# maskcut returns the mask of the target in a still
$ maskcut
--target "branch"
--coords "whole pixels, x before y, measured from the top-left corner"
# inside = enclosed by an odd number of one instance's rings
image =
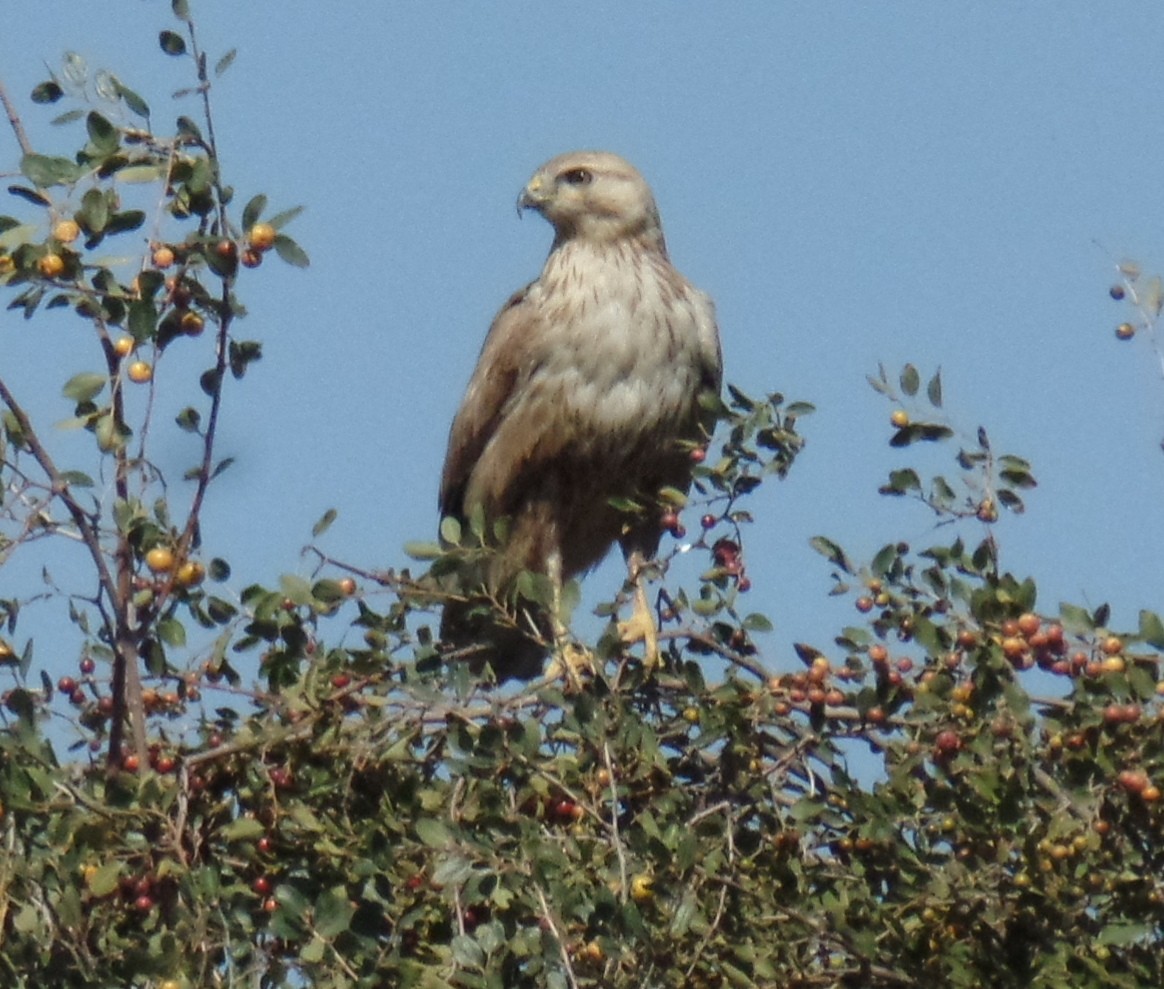
[[[9,97],[4,83],[0,79],[0,104],[3,104],[9,123],[13,130],[20,148],[23,154],[31,154],[33,149],[14,106]]]

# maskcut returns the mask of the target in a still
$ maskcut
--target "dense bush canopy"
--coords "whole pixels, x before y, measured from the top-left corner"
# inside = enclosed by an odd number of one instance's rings
[[[74,157],[43,156],[27,145],[0,230],[0,284],[11,319],[62,306],[77,313],[75,353],[92,368],[61,383],[91,441],[87,463],[57,463],[47,429],[25,410],[14,368],[0,367],[0,565],[53,539],[70,539],[85,556],[85,580],[52,591],[76,631],[76,666],[39,667],[21,610],[40,589],[0,602],[3,699],[0,738],[0,981],[11,986],[383,986],[1154,986],[1164,983],[1164,623],[1147,610],[1134,631],[1111,630],[1107,607],[1040,610],[1034,579],[1005,572],[991,528],[1002,511],[1019,512],[1035,478],[1026,460],[995,452],[984,429],[966,443],[944,415],[941,377],[881,370],[869,382],[893,404],[891,445],[949,449],[950,471],[932,478],[909,466],[891,472],[879,495],[924,502],[943,523],[934,546],[891,543],[863,564],[823,535],[813,541],[854,610],[853,624],[798,650],[798,672],[762,653],[764,587],[752,588],[745,564],[752,492],[793,469],[809,404],[727,390],[716,440],[693,458],[693,494],[627,509],[658,513],[668,536],[654,577],[665,665],[648,671],[614,631],[630,588],[613,588],[598,613],[611,623],[586,649],[595,671],[498,689],[441,655],[433,633],[447,575],[481,552],[493,533],[445,531],[446,544],[410,544],[411,561],[392,570],[329,558],[324,516],[312,536],[316,575],[235,588],[227,560],[202,556],[201,510],[228,462],[216,454],[216,432],[261,345],[236,335],[241,290],[271,254],[300,267],[308,257],[284,230],[297,210],[269,213],[265,195],[235,199],[213,141],[212,82],[232,61],[203,53],[183,1],[159,47],[192,68],[186,109],[165,137],[147,100],[109,76],[93,91],[84,66],[74,62],[32,92],[31,103],[58,105],[79,146]],[[126,400],[170,348],[198,348],[202,373],[174,386],[187,403],[172,424],[151,419],[152,404]],[[185,490],[165,486],[150,453],[177,430],[198,444]],[[1158,289],[1129,269],[1122,284],[1147,320],[1159,312]],[[133,270],[102,260],[110,240],[124,253],[148,230],[148,251]],[[678,559],[700,561],[689,581]]]

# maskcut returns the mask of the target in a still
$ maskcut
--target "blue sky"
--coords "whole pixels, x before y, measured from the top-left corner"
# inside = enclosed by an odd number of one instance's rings
[[[383,3],[191,2],[204,45],[213,56],[237,46],[240,55],[213,92],[223,164],[242,198],[265,191],[276,208],[302,203],[308,210],[289,230],[313,257],[305,274],[270,262],[241,283],[251,314],[239,332],[263,340],[265,358],[228,398],[221,452],[239,460],[213,491],[204,529],[206,552],[230,558],[241,582],[304,569],[297,553],[325,508],[341,511],[326,547],[365,567],[401,566],[403,542],[433,535],[437,482],[448,426],[492,315],[511,291],[537,275],[552,235],[545,223],[514,217],[514,198],[537,164],[570,147],[604,147],[631,158],[654,185],[674,262],[718,303],[728,379],[750,392],[776,390],[819,407],[802,425],[809,445],[789,480],[762,493],[746,548],[754,606],[777,624],[762,648],[773,666],[791,666],[791,641],[826,645],[852,614],[851,603],[826,600],[830,571],[807,540],[825,533],[861,559],[899,537],[920,546],[949,537],[922,507],[877,498],[887,471],[910,458],[887,448],[889,406],[864,383],[879,362],[943,368],[948,414],[969,433],[984,423],[998,449],[1030,458],[1040,482],[1025,516],[998,524],[1005,565],[1039,581],[1041,610],[1112,600],[1117,624],[1134,625],[1139,607],[1164,610],[1164,383],[1148,339],[1117,343],[1111,330],[1130,313],[1107,297],[1117,259],[1130,255],[1152,272],[1164,267],[1161,179],[1164,10],[1157,2],[896,3]],[[26,96],[68,49],[113,72],[150,101],[158,124],[192,108],[168,97],[188,80],[184,66],[157,51],[156,32],[172,25],[167,3],[111,0],[81,20],[74,2],[41,0],[0,34],[0,70],[39,149],[54,153],[70,146]],[[0,367],[51,420],[69,415],[58,385],[78,369],[76,320],[25,322],[0,311]],[[0,130],[0,172],[14,168],[19,153],[8,130]],[[19,593],[20,569],[0,574],[0,597]],[[590,583],[611,591],[618,571],[606,569]],[[189,461],[175,436],[172,468]]]

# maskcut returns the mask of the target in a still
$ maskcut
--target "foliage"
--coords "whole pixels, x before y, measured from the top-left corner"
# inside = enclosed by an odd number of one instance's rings
[[[36,664],[23,617],[30,597],[0,602],[6,675],[0,735],[0,981],[9,986],[843,986],[1148,986],[1164,982],[1164,706],[1159,662],[1164,622],[1146,610],[1132,633],[1110,630],[1107,607],[1038,609],[1035,581],[1006,573],[991,529],[1000,509],[1020,511],[1035,481],[1028,461],[994,451],[983,429],[964,439],[943,414],[941,376],[880,371],[870,382],[893,402],[891,448],[953,450],[950,469],[927,480],[912,464],[892,471],[880,493],[925,503],[947,538],[919,550],[894,541],[861,566],[827,536],[813,539],[859,617],[828,642],[797,645],[800,669],[777,674],[756,640],[769,626],[744,565],[751,493],[794,467],[806,405],[729,390],[717,442],[693,453],[695,489],[685,505],[672,495],[659,523],[673,535],[659,564],[663,669],[649,672],[614,632],[626,588],[598,610],[611,619],[584,681],[550,676],[515,690],[492,689],[443,657],[433,636],[433,573],[455,569],[461,546],[413,546],[428,572],[364,570],[332,560],[317,541],[318,572],[228,594],[230,565],[202,555],[201,509],[221,469],[214,442],[228,387],[262,352],[235,334],[241,276],[271,249],[294,265],[307,259],[257,195],[237,215],[213,139],[208,64],[183,1],[174,0],[178,29],[161,32],[161,51],[190,61],[198,122],[184,115],[162,139],[146,102],[110,75],[92,82],[75,59],[32,94],[34,104],[100,99],[116,110],[69,111],[59,120],[85,129],[74,159],[25,154],[14,194],[33,219],[0,218],[0,277],[16,312],[67,305],[81,317],[76,353],[94,352],[93,369],[64,383],[80,428],[92,433],[92,464],[58,466],[47,437],[0,373],[0,564],[50,538],[80,544],[94,589],[54,591],[78,631],[79,667],[54,679]],[[162,387],[132,364],[154,368],[175,347],[205,347],[205,372],[164,386],[195,395],[175,425],[198,443],[187,491],[166,484],[149,455],[166,434],[132,392]],[[150,244],[139,270],[127,275],[95,253],[102,242],[148,227]],[[677,558],[706,561],[692,591],[677,585]],[[259,683],[245,686],[235,668],[258,655]],[[59,749],[62,718],[78,743],[64,759]]]

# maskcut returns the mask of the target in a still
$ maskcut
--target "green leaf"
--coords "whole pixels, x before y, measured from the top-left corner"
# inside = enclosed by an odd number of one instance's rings
[[[111,215],[107,223],[105,233],[112,234],[136,230],[144,223],[146,216],[142,210],[128,210]]]
[[[83,169],[69,158],[28,153],[22,157],[20,168],[22,174],[38,187],[45,188],[57,185],[69,185],[75,183],[83,173]]]
[[[219,77],[226,72],[233,63],[237,55],[237,49],[232,48],[219,58],[214,67],[215,76]]]
[[[7,187],[9,193],[25,200],[37,206],[47,207],[52,205],[51,200],[46,196],[41,193],[25,187],[16,185],[11,185]]]
[[[310,584],[306,580],[296,575],[286,574],[280,577],[280,588],[286,597],[290,599],[295,605],[308,605],[312,603],[313,597]]]
[[[317,934],[299,951],[299,958],[306,963],[313,964],[320,962],[324,959],[327,949],[327,942]]]
[[[479,968],[484,964],[486,957],[483,949],[472,936],[459,934],[452,939],[451,950],[454,961],[462,967],[471,968]]]
[[[87,885],[90,892],[97,897],[103,897],[108,895],[118,888],[120,878],[122,870],[122,863],[118,861],[112,861],[101,866],[88,878]]]
[[[269,218],[268,223],[278,231],[285,226],[303,212],[304,206],[297,206],[281,212],[280,212]]]
[[[296,267],[305,268],[309,266],[310,262],[308,256],[297,243],[286,235],[280,235],[276,237],[274,246],[277,254],[283,261]]]
[[[114,177],[118,181],[130,184],[143,184],[155,182],[165,174],[165,169],[158,165],[138,165],[124,168],[117,171]]]
[[[346,889],[342,886],[336,886],[322,892],[316,900],[314,908],[315,929],[318,935],[326,939],[334,938],[348,929],[352,917],[355,911]]]
[[[1164,623],[1156,613],[1142,609],[1139,614],[1139,635],[1147,644],[1157,649],[1164,649]]]
[[[422,561],[432,560],[440,557],[444,551],[438,543],[422,541],[409,541],[404,543],[403,550],[406,555],[415,560]]]
[[[840,546],[823,536],[816,536],[809,540],[810,546],[819,553],[827,558],[835,565],[847,573],[854,573],[853,567]]]
[[[446,848],[452,844],[452,834],[442,822],[433,818],[421,818],[416,823],[415,828],[417,836],[422,843],[432,848]]]
[[[1060,617],[1064,626],[1068,631],[1077,632],[1090,632],[1096,628],[1089,612],[1085,609],[1071,604],[1060,603]]]
[[[113,81],[117,92],[133,114],[148,120],[150,113],[149,106],[141,96],[114,77]]]
[[[171,0],[172,11],[177,18],[186,22],[190,22],[190,16],[188,0]]]
[[[241,223],[244,231],[249,230],[258,220],[266,207],[268,201],[266,196],[262,194],[258,194],[251,199],[245,206],[242,214]]]
[[[1112,945],[1121,946],[1131,944],[1142,939],[1148,938],[1153,932],[1153,926],[1148,923],[1120,923],[1110,924],[1101,931],[1096,939],[1096,943],[1104,945]]]
[[[32,90],[31,99],[34,103],[41,104],[51,104],[61,99],[64,94],[63,90],[59,84],[51,80],[38,85]]]
[[[81,471],[67,470],[60,473],[60,480],[67,485],[71,487],[88,488],[94,486],[94,480],[87,474]]]
[[[266,826],[255,818],[249,817],[237,817],[221,829],[221,837],[227,841],[252,841],[266,834]]]
[[[77,216],[78,222],[82,223],[93,233],[102,233],[108,221],[109,213],[109,206],[108,199],[100,189],[90,189],[83,195],[81,208]]]
[[[106,155],[110,154],[119,147],[119,135],[116,127],[103,116],[95,111],[91,111],[86,117],[86,126],[90,141],[97,154]]]
[[[164,30],[159,35],[159,44],[163,52],[172,56],[179,56],[186,53],[186,44],[184,39],[174,31]]]
[[[132,302],[129,307],[127,329],[137,342],[143,342],[152,339],[156,331],[157,313],[155,303],[149,299],[139,299]]]
[[[772,623],[768,617],[760,613],[751,613],[744,618],[741,624],[743,628],[749,631],[763,633],[770,632],[774,629]]]
[[[92,401],[104,388],[108,381],[107,375],[93,372],[81,372],[70,378],[63,387],[62,394],[78,404]]]
[[[879,488],[879,493],[887,495],[904,495],[912,491],[920,492],[921,488],[920,480],[914,469],[907,468],[899,470],[890,471],[888,483]]]
[[[175,618],[164,618],[157,622],[156,627],[159,638],[166,644],[172,647],[179,648],[184,647],[187,640],[185,626]]]
[[[920,386],[920,377],[916,367],[911,364],[906,364],[902,370],[899,380],[901,389],[905,395],[911,397],[917,394]]]
[[[930,380],[927,385],[927,396],[932,406],[938,408],[942,408],[942,392],[941,373],[939,369]]]
[[[457,518],[447,516],[441,519],[439,530],[441,540],[445,543],[452,546],[456,546],[460,545],[463,535],[461,523]]]
[[[328,530],[338,516],[337,510],[333,508],[329,508],[320,518],[315,524],[312,529],[312,537],[318,537]]]

